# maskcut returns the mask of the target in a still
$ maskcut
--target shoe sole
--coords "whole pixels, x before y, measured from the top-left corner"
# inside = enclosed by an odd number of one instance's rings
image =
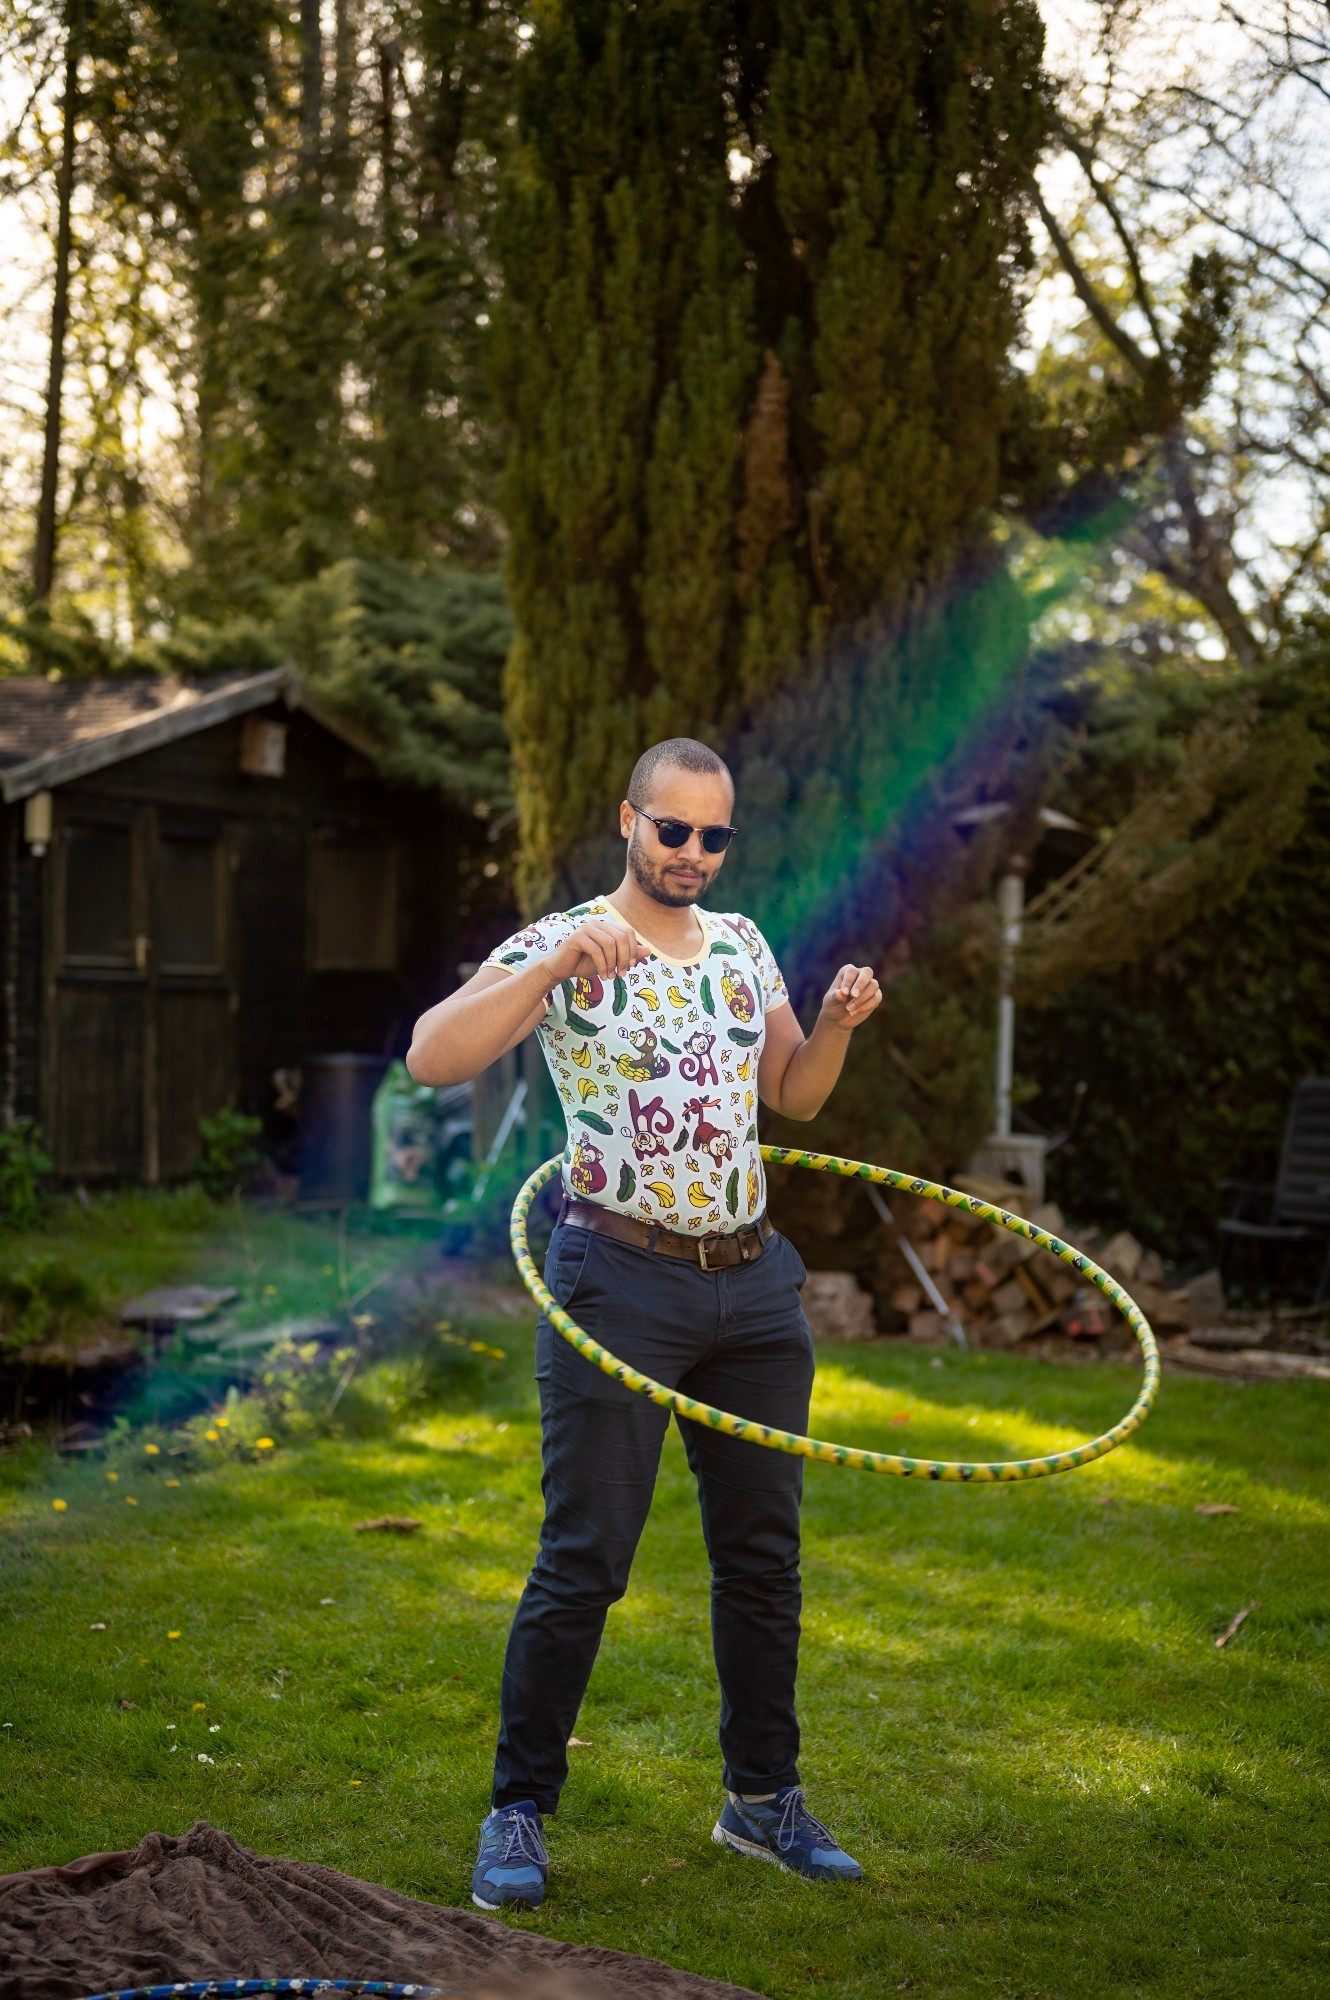
[[[757,1858],[776,1866],[783,1872],[789,1873],[797,1879],[810,1883],[823,1880],[836,1880],[853,1882],[862,1881],[862,1875],[855,1877],[814,1877],[792,1867],[764,1845],[747,1840],[725,1828],[721,1823],[717,1821],[712,1834],[713,1843],[753,1858]]]
[[[495,1913],[507,1908],[519,1908],[531,1910],[539,1907],[541,1899],[533,1901],[523,1898],[510,1898],[502,1902],[490,1902],[483,1900],[473,1889],[471,1899],[475,1906],[488,1913]]]
[[[726,1828],[718,1821],[713,1829],[712,1838],[714,1843],[751,1857],[760,1859],[802,1879],[811,1879],[802,1876],[768,1848],[758,1843],[747,1840]]]

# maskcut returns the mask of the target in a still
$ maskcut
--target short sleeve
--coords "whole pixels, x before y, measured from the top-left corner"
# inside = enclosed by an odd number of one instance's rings
[[[788,990],[774,954],[762,933],[750,922],[748,932],[748,941],[751,957],[760,982],[764,1013],[769,1014],[789,1002]]]
[[[567,913],[554,913],[536,920],[497,945],[482,962],[485,967],[493,966],[504,971],[516,971],[536,957],[547,954],[563,941],[576,926],[576,920]]]

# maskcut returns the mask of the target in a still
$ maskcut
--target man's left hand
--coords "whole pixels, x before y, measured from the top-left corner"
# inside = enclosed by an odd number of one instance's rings
[[[871,968],[845,965],[838,972],[822,1003],[820,1020],[830,1027],[848,1031],[862,1024],[881,1003],[882,995],[880,985]]]

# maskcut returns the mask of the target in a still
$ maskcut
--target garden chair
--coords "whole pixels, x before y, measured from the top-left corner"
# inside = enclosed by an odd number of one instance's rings
[[[1330,1298],[1330,1077],[1303,1077],[1295,1087],[1283,1138],[1277,1181],[1273,1185],[1242,1182],[1223,1182],[1223,1192],[1233,1200],[1230,1212],[1219,1221],[1219,1270],[1225,1281],[1238,1244],[1320,1252],[1319,1273],[1311,1299],[1315,1307]]]

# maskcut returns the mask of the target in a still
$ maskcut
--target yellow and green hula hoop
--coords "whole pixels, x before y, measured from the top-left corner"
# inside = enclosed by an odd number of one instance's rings
[[[560,1169],[560,1159],[545,1161],[522,1185],[512,1209],[510,1236],[514,1259],[525,1285],[553,1326],[589,1363],[657,1405],[716,1431],[793,1455],[860,1470],[903,1477],[969,1483],[1021,1481],[1048,1476],[1088,1464],[1120,1446],[1144,1421],[1157,1399],[1161,1366],[1154,1335],[1143,1313],[1120,1284],[1082,1252],[1017,1215],[955,1189],[885,1168],[828,1155],[763,1145],[760,1150],[764,1160],[871,1181],[956,1208],[1015,1233],[1057,1257],[1098,1288],[1123,1315],[1141,1347],[1145,1375],[1139,1394],[1126,1415],[1111,1429],[1086,1444],[1036,1458],[982,1463],[923,1460],[834,1443],[779,1430],[703,1404],[646,1376],[602,1347],[562,1308],[545,1285],[531,1255],[526,1224],[534,1197]]]

